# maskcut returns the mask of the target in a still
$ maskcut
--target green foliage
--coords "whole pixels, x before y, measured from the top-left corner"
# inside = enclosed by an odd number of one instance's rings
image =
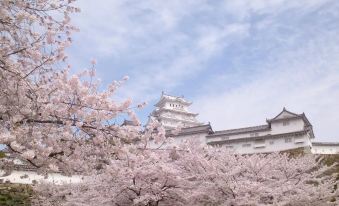
[[[323,155],[324,159],[322,160],[326,165],[330,166],[334,164],[339,164],[339,154],[332,154],[330,155]]]
[[[335,176],[337,181],[339,181],[339,154],[322,154],[317,157],[320,162],[321,165],[325,165],[331,167],[330,169],[325,172],[324,171],[324,175],[333,176],[331,175]],[[299,156],[304,155],[307,153],[304,148],[297,148],[299,149],[294,149],[281,152],[282,153],[286,153],[292,158],[296,158]],[[336,184],[333,189],[334,191],[338,190],[338,184]],[[329,201],[334,202],[336,201],[336,197],[334,197]],[[310,184],[314,184],[315,183],[310,182]]]
[[[331,155],[323,155],[322,158],[321,162],[326,165],[329,166],[336,165],[328,171],[327,172],[328,175],[336,175],[336,179],[339,180],[339,154],[333,154]]]
[[[0,158],[2,158],[6,157],[5,153],[1,151],[0,152]]]
[[[7,184],[0,184],[0,205],[3,206],[30,206],[31,204],[31,198],[33,194],[33,192],[32,188],[28,185],[13,184],[9,184],[5,183]]]
[[[320,155],[322,165],[323,164],[329,166],[334,166],[332,167],[327,172],[326,170],[325,175],[334,175],[336,178],[336,180],[339,180],[339,154],[330,154],[328,155]],[[337,198],[338,197],[334,197],[329,201],[332,202],[336,202]],[[338,188],[338,184],[336,184],[333,189],[335,192]]]

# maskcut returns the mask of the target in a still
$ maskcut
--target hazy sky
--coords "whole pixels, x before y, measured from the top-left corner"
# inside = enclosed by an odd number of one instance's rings
[[[305,112],[313,126],[317,141],[339,141],[339,0],[288,0],[243,0],[232,1],[180,0],[163,1],[157,0],[128,1],[118,0],[99,0],[93,1],[81,0],[77,3],[83,12],[74,17],[74,22],[81,31],[74,35],[74,42],[68,53],[74,70],[80,70],[89,66],[91,57],[97,59],[97,72],[105,87],[110,82],[121,78],[125,75],[130,76],[130,80],[117,93],[118,98],[132,98],[135,105],[146,100],[149,106],[137,113],[144,124],[148,115],[152,110],[162,91],[175,95],[183,95],[193,102],[192,111],[199,113],[199,121],[211,123],[214,130],[251,126],[265,123],[265,119],[274,117],[285,107],[292,112],[299,113]]]

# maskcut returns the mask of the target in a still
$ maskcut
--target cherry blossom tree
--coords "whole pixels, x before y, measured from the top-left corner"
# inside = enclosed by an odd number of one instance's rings
[[[0,144],[4,144],[10,152],[18,155],[41,173],[46,175],[50,172],[62,172],[67,175],[80,174],[85,178],[82,183],[69,185],[37,185],[35,189],[39,195],[36,203],[46,205],[267,205],[285,205],[297,202],[308,204],[315,200],[327,202],[329,197],[335,195],[332,190],[334,183],[333,178],[320,175],[326,167],[319,169],[316,159],[311,156],[293,158],[280,154],[273,154],[244,156],[232,154],[221,148],[202,148],[192,143],[183,144],[175,148],[154,148],[150,142],[160,143],[166,140],[165,131],[157,122],[152,122],[143,130],[133,111],[144,104],[134,105],[130,99],[119,102],[114,98],[115,92],[128,78],[112,82],[105,91],[99,89],[100,82],[96,80],[94,67],[96,62],[92,60],[90,69],[75,75],[71,74],[65,53],[65,49],[72,41],[70,34],[77,29],[70,22],[70,15],[79,11],[70,0],[1,0],[0,6]],[[127,114],[135,125],[120,126],[115,120],[118,116]]]
[[[323,166],[319,168],[319,162],[311,155],[292,158],[285,154],[274,153],[270,154],[236,155],[223,148],[202,148],[197,145],[188,144],[174,150],[158,150],[129,148],[125,161],[118,160],[108,166],[106,172],[98,175],[89,177],[82,184],[64,185],[56,187],[45,185],[39,189],[44,205],[183,205],[296,205],[331,205],[330,199],[339,194],[333,190],[333,185],[337,184],[333,178],[321,174],[329,168]]]
[[[121,144],[133,141],[138,135],[138,128],[120,127],[113,123],[118,114],[128,114],[135,123],[139,124],[132,110],[131,99],[119,103],[113,99],[112,95],[127,77],[120,81],[115,81],[104,91],[98,91],[99,82],[95,79],[94,60],[90,69],[77,75],[69,75],[70,66],[66,62],[65,48],[72,42],[70,35],[76,28],[70,24],[70,15],[80,10],[72,6],[72,0],[65,1],[61,0],[52,1],[48,0],[23,0],[17,1],[5,0],[0,2],[0,26],[1,30],[0,71],[0,144],[5,144],[10,152],[18,154],[42,173],[61,170],[67,174],[74,172],[87,172],[91,169],[101,167],[107,160],[98,158],[100,156],[109,158],[117,152]]]

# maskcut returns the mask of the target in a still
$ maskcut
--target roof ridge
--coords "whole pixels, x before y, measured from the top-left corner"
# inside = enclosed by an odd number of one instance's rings
[[[215,133],[222,132],[232,131],[236,131],[246,129],[258,128],[263,127],[267,127],[270,125],[264,124],[266,125],[262,125],[252,126],[246,127],[231,129],[223,130],[215,131]]]
[[[198,125],[190,127],[184,127],[180,129],[186,129],[200,127],[207,126],[211,127],[210,124],[201,124],[203,125]]]
[[[270,119],[267,119],[267,121],[271,121],[276,119],[278,117],[284,112],[286,112],[293,115],[300,117],[301,117],[305,114],[304,113],[300,114],[294,113],[288,110],[284,107],[283,108],[283,109],[279,114],[274,117]]]

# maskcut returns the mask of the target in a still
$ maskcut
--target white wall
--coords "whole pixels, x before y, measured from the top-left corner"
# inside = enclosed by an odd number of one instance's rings
[[[312,149],[311,150],[313,154],[339,154],[339,145],[312,145]]]
[[[243,154],[248,153],[262,153],[280,151],[288,150],[302,147],[309,148],[311,147],[310,136],[309,134],[305,134],[300,136],[294,135],[279,137],[270,138],[268,135],[274,135],[290,133],[296,132],[303,131],[305,125],[303,119],[291,119],[287,121],[275,121],[271,123],[271,129],[260,131],[248,132],[240,134],[232,134],[213,137],[207,139],[207,142],[212,142],[217,141],[237,139],[239,141],[230,143],[222,145],[233,150],[234,152]],[[262,137],[263,141],[247,140],[253,137]],[[243,142],[240,140],[244,138]]]
[[[271,128],[270,130],[259,131],[253,132],[248,132],[239,134],[235,134],[218,136],[211,138],[210,141],[218,141],[228,139],[238,139],[251,137],[262,136],[279,134],[300,131],[304,130],[304,122],[300,119],[292,119],[294,120],[290,120],[288,125],[284,125],[282,121],[272,123]]]
[[[250,140],[246,141],[242,141],[226,144],[222,146],[229,148],[236,153],[242,154],[263,153],[271,152],[282,151],[299,148],[303,147],[307,148],[309,147],[310,149],[310,142],[308,136],[309,135],[304,134],[306,135],[295,137],[291,136],[291,137],[268,138],[267,138],[260,141]]]
[[[271,132],[272,136],[274,134],[288,133],[291,132],[300,131],[304,130],[304,125],[305,125],[303,120],[301,119],[290,119],[292,120],[284,121],[284,120],[273,122],[271,124]],[[284,124],[285,122],[285,126]],[[287,126],[286,124],[287,122]]]
[[[44,176],[40,175],[33,171],[13,171],[7,176],[0,176],[0,180],[4,182],[8,181],[12,183],[28,184],[32,184],[34,180],[38,182],[42,181],[43,182],[48,182],[56,184],[75,183],[77,183],[81,181],[81,176],[74,176],[70,177],[62,175],[58,173],[50,173],[46,179]],[[5,171],[0,170],[0,174],[3,175]]]
[[[166,143],[161,146],[161,148],[172,148],[175,146],[179,145],[185,141],[191,141],[196,142],[201,145],[204,146],[206,145],[206,139],[207,133],[200,133],[198,134],[184,135],[172,137],[170,137]],[[155,144],[154,141],[150,141],[149,146],[152,148],[157,148],[162,144]]]
[[[188,111],[188,106],[185,105],[178,102],[174,102],[173,100],[173,102],[169,101],[170,102],[166,102],[163,107],[164,108],[173,110]]]

